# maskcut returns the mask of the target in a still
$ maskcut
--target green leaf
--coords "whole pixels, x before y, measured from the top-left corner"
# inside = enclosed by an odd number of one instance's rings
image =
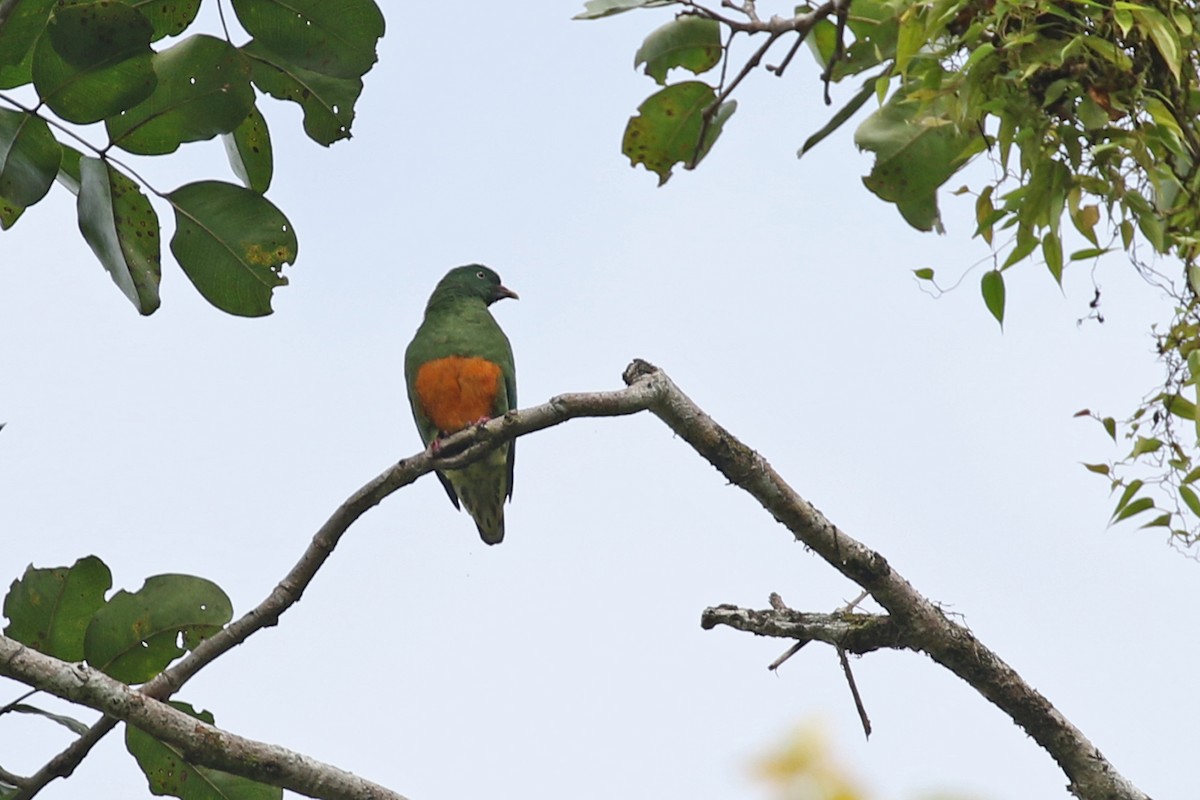
[[[1173,395],[1165,399],[1165,403],[1169,413],[1194,422],[1196,419],[1196,405],[1180,395]]]
[[[911,5],[900,17],[894,62],[896,73],[903,76],[913,55],[928,42],[928,37],[919,7]]]
[[[830,119],[822,128],[807,138],[797,153],[798,159],[835,131],[860,109],[875,92],[875,81],[867,80],[856,94],[837,112]]]
[[[103,608],[96,612],[87,628],[84,641],[85,656],[88,663],[120,681],[131,684],[143,683],[161,672],[173,660],[222,628],[232,617],[232,607],[226,594],[211,581],[188,575],[167,574],[149,577],[136,593],[118,591]]]
[[[1143,102],[1144,108],[1156,124],[1168,130],[1179,140],[1183,140],[1185,136],[1181,127],[1170,108],[1160,99],[1156,97],[1146,97]]]
[[[1180,73],[1182,57],[1182,51],[1179,39],[1174,27],[1161,12],[1150,8],[1140,8],[1132,11],[1138,26],[1147,32],[1170,70],[1176,82],[1180,81],[1181,77]]]
[[[12,10],[4,25],[0,27],[0,88],[8,89],[28,83],[32,80],[31,71],[34,43],[45,28],[57,0],[20,0]]]
[[[56,6],[44,35],[36,43],[32,64],[33,81],[43,102],[64,120],[84,124],[99,121],[133,106],[151,94],[157,84],[149,42],[153,27],[140,13],[123,3],[99,0],[95,2]]]
[[[135,759],[147,778],[150,792],[155,795],[168,795],[188,800],[281,800],[283,789],[204,767],[196,766],[188,762],[177,747],[162,742],[133,726],[127,724],[125,741],[127,749]],[[189,704],[177,701],[168,701],[172,707],[208,724],[214,724],[214,716],[206,711],[198,712]]]
[[[1109,252],[1110,248],[1097,247],[1099,248],[1088,248],[1073,252],[1070,256],[1070,261],[1075,261],[1093,259],[1103,255]]]
[[[6,199],[0,195],[0,230],[8,230],[24,212],[25,207]]]
[[[934,277],[934,270],[931,268],[920,268],[912,270],[914,274],[918,279],[931,281]]]
[[[66,145],[61,147],[63,153],[56,179],[70,191],[74,194],[78,195],[81,179],[81,163],[82,155],[78,150]]]
[[[254,104],[254,92],[249,82],[250,64],[241,52],[224,41],[205,35],[195,35],[154,56],[153,64],[158,77],[158,85],[154,92],[141,103],[118,116],[105,120],[111,142],[129,152],[153,155],[173,152],[183,143],[208,139],[233,130],[246,118]]]
[[[1101,421],[1105,430],[1115,443],[1116,441],[1116,423],[1113,417],[1106,417]]]
[[[1139,529],[1144,529],[1154,527],[1169,527],[1172,516],[1170,513],[1163,513],[1151,521],[1146,523],[1139,527]]]
[[[1179,491],[1180,495],[1191,512],[1195,515],[1200,516],[1200,497],[1197,496],[1196,492],[1186,485],[1179,485]]]
[[[1090,97],[1085,95],[1080,101],[1078,112],[1079,119],[1086,130],[1093,131],[1105,127],[1109,122],[1109,116],[1107,111]]]
[[[1015,245],[1001,266],[1002,270],[1020,261],[1026,257],[1037,247],[1040,242],[1032,233],[1032,226],[1021,224],[1018,229]]]
[[[100,159],[85,157],[80,162],[81,181],[77,201],[79,227],[86,241],[118,287],[143,315],[150,315],[160,306],[159,287],[161,276],[160,226],[157,215],[149,201],[132,180]]]
[[[152,42],[167,36],[175,36],[183,32],[194,20],[201,4],[201,0],[124,0],[127,4],[141,12],[152,25],[153,31]]]
[[[1140,455],[1156,452],[1162,447],[1162,441],[1156,438],[1150,438],[1138,436],[1136,439],[1135,444],[1130,453],[1128,458],[1135,458]]]
[[[233,8],[246,31],[272,51],[304,69],[330,76],[344,78],[357,78],[369,71],[377,59],[376,45],[384,33],[384,18],[373,0],[343,0],[333,3],[328,0],[232,0]]]
[[[12,583],[4,601],[3,612],[10,621],[4,634],[42,653],[70,662],[82,661],[84,653],[84,632],[95,612],[105,604],[104,595],[112,585],[111,572],[101,560],[92,555],[78,560],[70,567],[35,569],[31,564],[20,579]]]
[[[1071,211],[1070,218],[1078,231],[1094,244],[1098,246],[1098,240],[1094,229],[1100,218],[1099,206],[1091,204]]]
[[[1128,484],[1119,499],[1113,514],[1114,517],[1124,509],[1140,488],[1145,484],[1141,479],[1135,479]]]
[[[1197,399],[1197,403],[1200,404],[1200,380],[1196,380],[1200,375],[1200,349],[1192,349],[1187,356],[1187,363],[1189,379],[1196,382]],[[1200,415],[1198,415],[1194,426],[1197,439],[1200,442]]]
[[[1063,269],[1062,248],[1060,239],[1055,231],[1051,230],[1042,237],[1042,253],[1048,269],[1058,284],[1061,286]]]
[[[716,94],[712,87],[698,81],[686,81],[666,87],[645,100],[638,108],[639,115],[630,119],[623,138],[622,152],[630,158],[632,165],[642,164],[659,175],[659,185],[665,184],[671,175],[674,164],[682,162],[686,168],[694,168],[705,156],[736,107],[734,102],[722,103],[704,134],[704,144],[698,147],[703,126],[702,113],[716,101]]]
[[[900,96],[898,92],[883,106],[862,122],[855,134],[855,143],[860,149],[875,152],[876,158],[870,174],[863,181],[867,188],[883,199],[895,203],[908,223],[919,230],[927,231],[941,227],[936,195],[937,189],[957,171],[968,158],[984,146],[982,136],[960,133],[956,126],[939,113],[939,103],[926,104]]]
[[[261,194],[266,192],[270,185],[273,171],[273,155],[271,142],[266,121],[255,105],[245,120],[232,133],[222,134],[227,156],[235,174],[249,188]]]
[[[1155,506],[1153,500],[1147,497],[1142,497],[1132,502],[1123,509],[1120,513],[1115,516],[1113,522],[1119,522],[1156,507]]]
[[[256,192],[231,184],[212,181],[205,181],[185,185],[168,196],[176,215],[176,231],[170,249],[194,285],[209,302],[228,313],[244,316],[261,316],[271,313],[270,301],[274,288],[287,284],[287,279],[281,274],[284,265],[295,261],[298,246],[294,230],[282,212]]]
[[[21,207],[27,207],[40,201],[48,191],[57,173],[62,156],[62,150],[45,121],[31,114],[0,109],[0,196]]]
[[[720,63],[722,52],[719,24],[715,20],[705,19],[692,14],[676,18],[653,31],[644,41],[635,56],[635,69],[645,63],[645,73],[653,78],[661,85],[665,85],[669,70],[676,67],[683,67],[695,74],[706,72]]]
[[[998,270],[990,270],[984,273],[981,283],[981,289],[985,304],[989,311],[1003,327],[1003,322],[1005,303],[1005,288],[1002,273]]]
[[[306,70],[288,61],[255,40],[242,47],[243,52],[251,59],[252,79],[259,89],[277,99],[295,102],[303,108],[305,133],[314,141],[327,146],[338,140],[350,137],[350,127],[355,115],[354,106],[362,91],[362,81],[357,78],[335,78]]]
[[[585,5],[585,10],[572,18],[578,20],[596,19],[640,8],[655,8],[675,4],[678,0],[586,0]]]
[[[90,726],[72,717],[53,713],[25,703],[19,703],[7,706],[6,709],[19,713],[23,713],[41,716],[67,728],[77,735],[84,735],[88,730]]]
[[[1110,468],[1108,464],[1089,464],[1085,463],[1083,465],[1087,470],[1097,474],[1106,475],[1110,475]]]

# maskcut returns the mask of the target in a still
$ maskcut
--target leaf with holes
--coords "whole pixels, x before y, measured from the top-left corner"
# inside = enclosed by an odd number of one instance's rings
[[[4,600],[3,611],[10,623],[4,630],[5,635],[47,655],[73,662],[83,660],[85,630],[95,612],[105,604],[104,595],[112,586],[111,572],[98,557],[89,556],[78,560],[70,567],[36,569],[31,564],[20,579],[13,582]]]
[[[170,249],[194,285],[209,302],[228,313],[244,316],[261,316],[271,313],[271,297],[274,289],[287,283],[282,267],[295,261],[298,246],[294,230],[282,212],[258,193],[232,184],[204,180],[183,186],[167,197],[175,208],[176,230]]]
[[[86,241],[118,287],[143,315],[151,314],[160,306],[159,287],[161,275],[160,225],[157,215],[149,201],[132,180],[100,159],[83,157],[80,163],[81,180],[77,200],[79,227]]]
[[[153,678],[175,659],[221,629],[232,617],[232,606],[225,592],[213,582],[190,575],[166,574],[149,577],[137,592],[118,591],[103,608],[96,612],[86,630],[84,641],[85,658],[90,665],[125,683],[138,684]]]
[[[719,24],[714,20],[689,15],[676,18],[660,27],[647,36],[635,56],[635,69],[644,64],[646,74],[652,76],[659,85],[665,85],[669,70],[676,67],[682,67],[697,75],[714,68],[720,61],[722,52]]]
[[[234,130],[246,118],[254,104],[255,95],[250,83],[250,64],[241,52],[224,41],[205,35],[196,35],[154,55],[153,64],[158,77],[158,87],[143,102],[119,115],[108,118],[106,124],[110,140],[117,146],[131,153],[155,155],[173,152],[183,143],[208,139]]]
[[[631,159],[631,165],[644,164],[646,168],[658,174],[660,187],[670,178],[674,164],[682,162],[687,169],[694,168],[704,157],[721,132],[724,124],[736,109],[734,101],[723,103],[713,116],[709,126],[703,125],[703,112],[715,102],[716,94],[712,87],[698,81],[689,81],[668,86],[645,100],[638,109],[639,115],[630,119],[623,138],[622,152]],[[704,142],[699,142],[703,130]]]
[[[176,36],[183,32],[195,19],[202,0],[125,0],[126,3],[140,11],[153,26],[152,42],[168,36]]]
[[[875,164],[863,183],[880,198],[894,203],[909,224],[922,231],[941,229],[936,193],[938,188],[965,164],[967,160],[985,146],[983,137],[964,134],[946,117],[939,115],[936,101],[932,107],[925,103],[896,94],[889,102],[862,122],[855,134],[855,144],[861,149],[875,153]]]
[[[31,65],[33,82],[43,102],[65,120],[82,124],[97,122],[136,105],[154,91],[157,81],[150,46],[152,26],[142,14],[125,4],[101,0],[97,2],[56,6],[43,36],[37,40]]]
[[[44,197],[56,176],[62,156],[62,149],[51,133],[45,120],[31,114],[0,109],[0,196],[21,207],[27,207],[36,203]]]
[[[261,194],[266,192],[270,185],[273,171],[273,152],[267,122],[255,105],[248,116],[233,132],[222,135],[229,161],[234,172],[248,188]]]
[[[355,115],[354,106],[362,91],[362,81],[357,78],[337,78],[303,69],[267,48],[260,41],[252,41],[241,49],[250,59],[253,82],[259,89],[277,99],[295,102],[301,106],[304,116],[303,123],[306,134],[315,141],[326,146],[350,136],[350,127]]]
[[[282,788],[255,782],[246,778],[191,764],[176,746],[162,742],[133,726],[127,724],[125,739],[126,747],[146,776],[153,795],[168,795],[188,800],[281,800]],[[169,701],[170,706],[212,726],[216,720],[210,712],[196,710],[189,704],[178,701]]]
[[[334,4],[326,0],[233,0],[232,4],[239,20],[248,33],[265,46],[290,62],[310,71],[341,78],[357,78],[369,71],[377,59],[376,47],[385,30],[383,15],[373,0],[342,0]]]

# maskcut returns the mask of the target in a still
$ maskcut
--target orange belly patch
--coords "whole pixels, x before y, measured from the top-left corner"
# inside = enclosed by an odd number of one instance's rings
[[[453,433],[469,426],[482,418],[490,418],[494,412],[494,405],[502,377],[502,367],[485,359],[474,357],[453,356],[427,362],[419,368],[416,376],[415,389],[424,413],[438,430],[445,433]]]

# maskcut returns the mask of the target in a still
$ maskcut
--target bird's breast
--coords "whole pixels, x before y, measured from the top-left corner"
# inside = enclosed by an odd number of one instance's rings
[[[452,356],[427,362],[418,369],[415,382],[415,390],[424,413],[438,430],[444,433],[456,432],[484,418],[490,418],[494,412],[496,398],[502,384],[502,369],[498,364],[479,357]]]

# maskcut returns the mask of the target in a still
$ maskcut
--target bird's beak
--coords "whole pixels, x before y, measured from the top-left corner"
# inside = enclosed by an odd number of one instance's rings
[[[491,300],[493,302],[506,298],[519,299],[519,295],[515,292],[502,285],[498,285],[492,289]]]

